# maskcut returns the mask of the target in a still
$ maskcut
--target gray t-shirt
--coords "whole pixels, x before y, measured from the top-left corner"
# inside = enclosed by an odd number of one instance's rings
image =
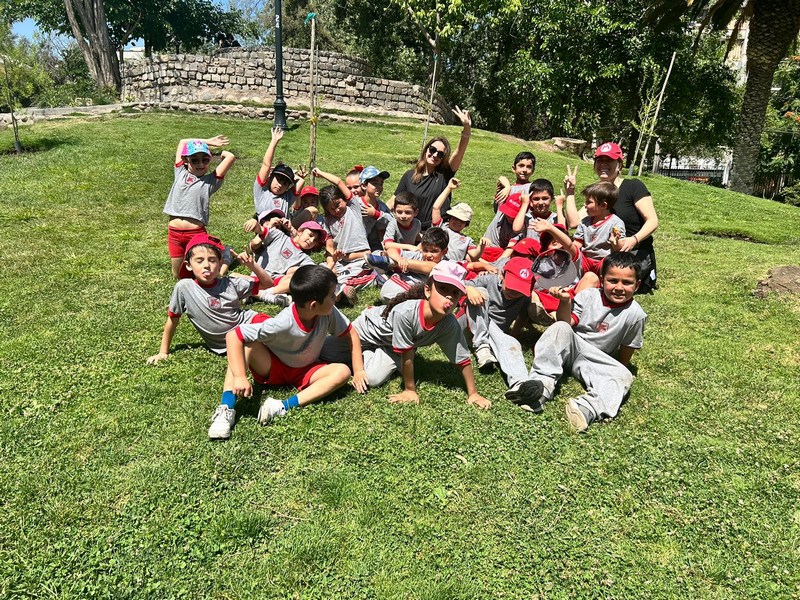
[[[289,207],[294,201],[294,192],[292,187],[282,194],[278,196],[271,192],[267,182],[261,182],[258,176],[254,182],[253,190],[255,213],[257,215],[265,211],[271,211],[275,209],[281,210],[285,215],[289,215]]]
[[[319,356],[327,335],[341,336],[347,334],[351,326],[349,319],[335,307],[330,315],[318,315],[311,330],[305,328],[300,319],[294,302],[273,318],[257,324],[241,325],[235,330],[243,343],[262,342],[287,366],[298,368],[308,366],[319,360]]]
[[[501,278],[496,274],[485,273],[480,275],[476,278],[465,283],[485,291],[486,303],[489,317],[504,333],[509,331],[514,321],[520,313],[526,311],[530,300],[529,295],[513,300],[506,299],[503,295]]]
[[[174,166],[174,180],[162,212],[172,217],[189,218],[199,221],[207,226],[209,221],[209,210],[210,196],[220,188],[223,182],[223,178],[218,178],[214,170],[200,177],[191,174],[186,166],[182,163]]]
[[[273,277],[285,275],[290,268],[316,264],[310,256],[294,243],[293,239],[277,228],[269,228],[263,241],[263,247],[256,257],[256,261]]]
[[[449,227],[449,222],[442,225],[435,225],[440,227],[448,234],[449,238],[448,248],[445,259],[458,262],[466,260],[468,250],[475,247],[476,245],[471,237],[452,231]]]
[[[369,250],[369,246],[360,208],[360,200],[352,194],[347,201],[347,208],[342,217],[336,219],[326,214],[324,225],[326,232],[334,239],[337,249],[341,250],[346,254]]]
[[[626,232],[624,223],[619,217],[612,213],[600,222],[593,224],[591,222],[591,218],[587,216],[581,222],[575,232],[574,239],[582,241],[582,250],[586,256],[595,260],[604,258],[611,253],[611,246],[609,240],[613,228],[618,228],[620,237],[624,237]]]
[[[448,314],[439,323],[427,328],[423,318],[424,300],[408,300],[395,306],[385,320],[381,315],[386,307],[380,306],[367,308],[353,323],[358,333],[364,349],[390,348],[396,353],[402,353],[410,349],[437,344],[451,363],[462,365],[470,362],[470,354],[460,325],[452,314]]]
[[[531,216],[529,211],[528,219],[528,223],[527,227],[525,231],[525,237],[533,239],[539,242],[540,238],[540,233],[536,231],[533,227],[533,223],[535,222],[535,218]],[[549,216],[545,220],[550,223],[553,224],[557,223],[557,213],[551,212]]]
[[[409,228],[402,227],[394,218],[388,224],[384,236],[384,243],[388,241],[404,244],[417,245],[417,238],[421,230],[421,223],[418,219],[414,218]]]
[[[577,335],[592,345],[608,354],[613,354],[622,346],[638,349],[642,347],[644,326],[648,317],[635,299],[623,305],[614,305],[607,302],[600,288],[591,288],[579,292],[575,297],[573,303],[573,317],[578,320],[574,328]]]
[[[491,241],[492,246],[503,248],[507,247],[510,241],[522,239],[522,233],[516,234],[513,230],[513,219],[509,220],[504,213],[498,211],[489,225],[484,236]],[[525,227],[528,227],[526,222]]]
[[[185,314],[212,351],[223,355],[226,351],[226,334],[232,329],[239,325],[251,322],[258,313],[251,310],[242,310],[240,302],[258,290],[257,280],[245,277],[224,277],[218,279],[213,286],[203,287],[194,279],[183,279],[177,282],[171,297],[168,312],[169,316],[180,316]]]

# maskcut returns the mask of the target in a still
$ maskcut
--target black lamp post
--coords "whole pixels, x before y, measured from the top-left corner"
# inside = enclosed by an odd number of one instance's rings
[[[275,0],[275,58],[276,80],[276,99],[274,103],[274,126],[285,130],[287,128],[285,112],[286,112],[286,103],[283,96],[283,69],[281,21],[282,7],[281,0]]]

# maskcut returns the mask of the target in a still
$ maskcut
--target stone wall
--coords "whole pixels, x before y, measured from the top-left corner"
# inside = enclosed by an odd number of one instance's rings
[[[168,54],[124,63],[123,99],[136,102],[251,102],[271,106],[275,98],[275,50],[249,50],[233,48],[216,50],[211,55]],[[430,92],[428,88],[403,82],[370,77],[368,64],[363,60],[332,52],[319,51],[317,89],[320,105],[380,114],[399,114],[403,116],[426,116]],[[308,105],[310,96],[309,50],[286,48],[284,52],[284,98],[289,106]],[[450,107],[436,95],[431,118],[438,123],[453,123]]]

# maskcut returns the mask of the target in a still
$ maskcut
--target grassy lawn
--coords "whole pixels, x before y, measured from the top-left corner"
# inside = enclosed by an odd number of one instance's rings
[[[416,363],[421,405],[394,407],[385,398],[400,388],[399,379],[362,397],[352,392],[259,427],[254,402],[240,406],[244,414],[228,443],[209,443],[205,433],[220,394],[225,361],[204,350],[188,321],[179,327],[172,358],[152,368],[144,360],[157,351],[172,283],[166,246],[166,217],[160,213],[172,180],[171,160],[179,137],[226,134],[239,161],[212,202],[211,231],[241,248],[247,238],[240,225],[252,212],[251,184],[270,136],[268,123],[163,113],[36,125],[22,130],[23,142],[41,151],[15,157],[9,131],[0,137],[0,242],[4,280],[0,297],[0,597],[433,598],[630,597],[785,598],[800,596],[800,391],[800,300],[781,296],[758,300],[750,293],[772,266],[800,263],[800,211],[776,203],[658,177],[646,177],[662,222],[656,242],[662,291],[639,300],[649,315],[644,348],[634,359],[640,374],[618,419],[578,436],[569,433],[562,405],[581,388],[571,380],[542,415],[532,417],[503,400],[501,375],[477,376],[480,391],[496,403],[489,413],[467,407],[459,376],[438,351],[424,350]],[[318,165],[342,176],[354,162],[390,170],[389,193],[420,149],[421,126],[323,124],[319,127]],[[494,181],[521,148],[486,132],[475,132],[460,175],[463,187],[456,197],[477,209],[469,232],[477,239],[489,222]],[[277,154],[294,166],[307,160],[308,128],[303,125],[285,136]],[[560,183],[569,158],[539,152],[536,174]],[[743,234],[760,244],[696,233]],[[579,187],[592,181],[589,164],[580,166]],[[458,130],[435,127],[455,140]]]

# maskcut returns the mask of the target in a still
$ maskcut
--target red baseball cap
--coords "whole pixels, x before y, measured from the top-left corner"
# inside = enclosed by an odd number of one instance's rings
[[[516,291],[528,296],[530,296],[534,280],[532,268],[533,264],[531,260],[523,257],[514,257],[509,260],[503,268],[505,288]]]
[[[618,144],[611,142],[605,142],[598,147],[595,152],[594,158],[597,158],[605,156],[615,160],[622,160],[624,155],[621,148]]]
[[[540,242],[532,238],[523,238],[516,243],[512,248],[514,253],[530,256],[537,256],[541,251],[541,247]]]
[[[319,195],[319,192],[317,188],[313,186],[306,186],[301,190],[300,194],[300,198],[306,195]]]
[[[548,248],[549,245],[552,241],[553,237],[550,233],[546,231],[540,235],[540,253]],[[555,223],[554,226],[568,235],[568,232],[566,226],[560,223]]]
[[[192,236],[186,248],[185,255],[187,257],[192,248],[201,245],[209,245],[217,248],[220,252],[224,252],[225,248],[220,239],[216,237],[208,235],[207,233],[203,233]]]
[[[504,214],[512,218],[516,217],[521,208],[521,194],[512,194],[499,206],[498,210]]]

